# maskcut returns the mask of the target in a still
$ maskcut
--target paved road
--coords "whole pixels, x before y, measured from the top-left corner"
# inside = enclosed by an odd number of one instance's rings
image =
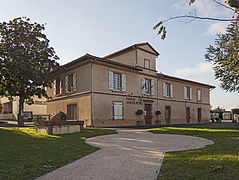
[[[161,165],[165,152],[182,150],[195,149],[204,147],[207,145],[213,144],[213,141],[197,137],[176,135],[154,134],[141,130],[131,130],[124,129],[118,130],[118,134],[95,137],[87,140],[90,145],[96,146],[102,148],[102,149],[94,153],[84,157],[39,178],[37,180],[152,180],[156,179],[160,165]]]

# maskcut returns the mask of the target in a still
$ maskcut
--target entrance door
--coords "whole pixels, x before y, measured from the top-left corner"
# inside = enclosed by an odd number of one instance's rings
[[[190,108],[188,107],[186,107],[186,123],[190,123]]]
[[[198,108],[198,113],[197,114],[198,118],[198,122],[201,122],[201,108]]]
[[[144,116],[145,114],[145,124],[152,124],[152,104],[145,104],[144,108],[145,112]]]
[[[169,106],[165,106],[165,116],[166,124],[170,124],[171,122],[171,107]]]

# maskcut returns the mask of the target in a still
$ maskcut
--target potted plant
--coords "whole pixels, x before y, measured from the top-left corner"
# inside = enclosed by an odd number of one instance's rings
[[[137,126],[139,126],[143,124],[143,121],[141,119],[141,115],[143,114],[143,110],[139,109],[134,113],[140,118],[136,121]]]
[[[155,122],[156,125],[160,125],[162,123],[158,120],[158,116],[161,115],[161,111],[157,110],[156,112],[155,110],[155,114],[157,118],[157,120]]]

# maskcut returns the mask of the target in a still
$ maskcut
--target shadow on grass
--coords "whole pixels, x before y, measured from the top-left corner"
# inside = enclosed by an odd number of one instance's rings
[[[99,149],[89,145],[85,143],[85,139],[95,136],[115,133],[115,131],[105,130],[89,129],[85,129],[84,132],[80,133],[61,135],[57,136],[53,136],[35,132],[35,128],[0,128],[0,179],[8,180],[9,179],[32,179],[36,177],[44,174],[73,161],[94,152]]]

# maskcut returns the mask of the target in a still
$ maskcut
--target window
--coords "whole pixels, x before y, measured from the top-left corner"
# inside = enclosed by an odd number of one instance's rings
[[[61,81],[62,80],[58,79],[54,81],[55,93],[55,95],[60,95],[61,93]]]
[[[145,94],[151,94],[151,81],[147,79],[145,79]]]
[[[8,103],[3,103],[3,114],[8,114],[12,113],[12,108],[13,110],[12,106],[12,102],[6,102]]]
[[[71,105],[67,105],[67,119],[70,120],[77,120],[77,104],[69,104]]]
[[[154,80],[150,80],[148,79],[142,78],[142,93],[145,94],[150,95],[154,95]]]
[[[109,90],[118,91],[126,91],[126,75],[124,74],[117,73],[109,71]]]
[[[184,87],[184,99],[192,99],[192,88],[188,87]]]
[[[121,89],[121,75],[116,73],[113,73],[113,90],[115,90],[120,91]]]
[[[202,94],[201,90],[198,90],[197,93],[197,101],[201,102],[202,96]]]
[[[67,93],[76,91],[76,73],[74,73],[67,75],[65,78],[65,89]]]
[[[144,61],[144,67],[146,68],[150,68],[150,61],[146,59]]]
[[[168,83],[163,83],[163,96],[166,97],[173,97],[173,85]]]
[[[113,107],[113,115],[114,119],[123,119],[123,103],[121,102],[114,102]]]

